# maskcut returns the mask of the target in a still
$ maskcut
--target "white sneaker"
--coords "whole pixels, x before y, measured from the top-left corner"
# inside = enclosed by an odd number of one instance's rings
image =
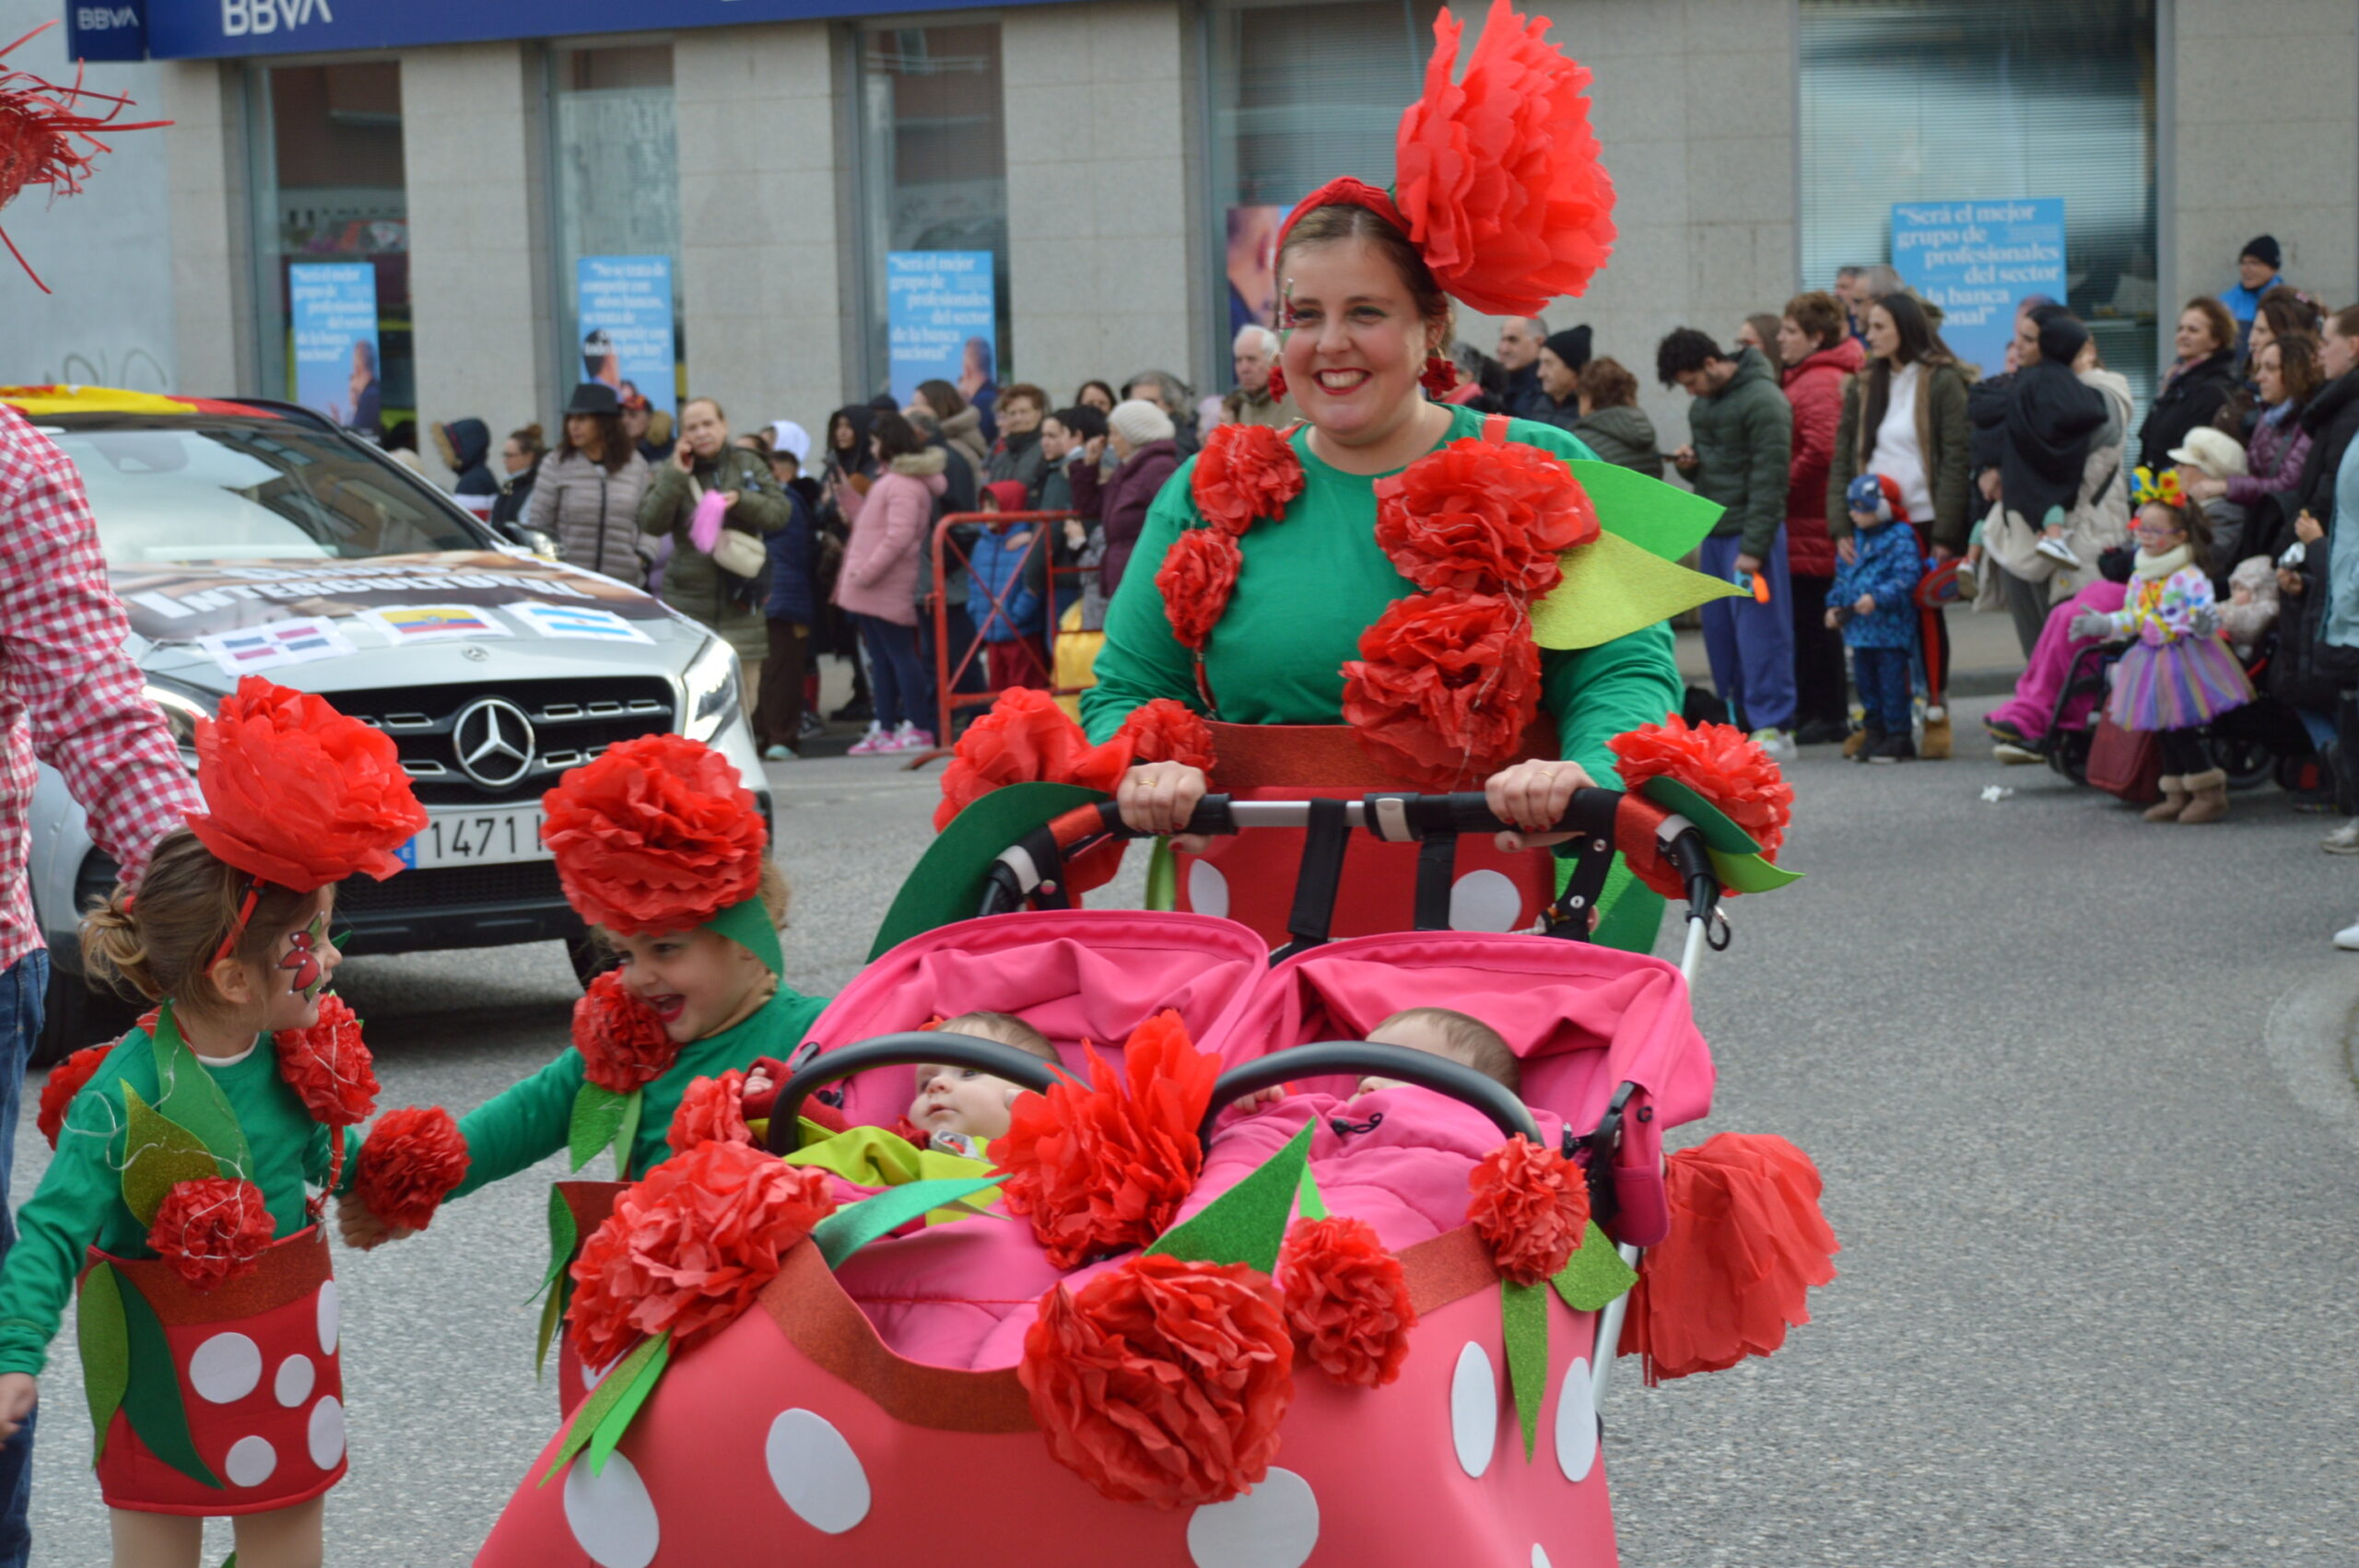
[[[2333,940],[2333,945],[2336,949],[2348,952],[2359,952],[2359,924],[2353,924],[2337,932]]]
[[[879,755],[896,749],[892,743],[892,738],[876,723],[872,721],[863,737],[848,749],[848,755]]]
[[[2077,568],[2083,566],[2082,560],[2062,538],[2044,535],[2036,544],[2035,547],[2037,552],[2068,566]]]
[[[1781,765],[1794,761],[1799,754],[1791,732],[1773,728],[1764,728],[1754,731],[1750,737],[1771,760]]]
[[[2023,766],[2042,764],[2047,759],[2039,753],[2015,743],[2004,741],[1994,743],[1992,753],[1995,759],[2006,766]]]
[[[2321,841],[2321,848],[2330,854],[2359,855],[2359,818],[2354,818],[2325,836]]]

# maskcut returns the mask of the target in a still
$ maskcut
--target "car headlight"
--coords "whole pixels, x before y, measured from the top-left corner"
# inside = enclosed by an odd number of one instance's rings
[[[685,736],[701,742],[709,742],[738,713],[741,704],[739,659],[731,644],[717,636],[707,640],[683,674],[686,700],[679,728]]]
[[[150,683],[143,685],[143,694],[161,713],[177,746],[185,751],[194,752],[197,721],[213,717],[211,708],[195,697],[176,689]]]

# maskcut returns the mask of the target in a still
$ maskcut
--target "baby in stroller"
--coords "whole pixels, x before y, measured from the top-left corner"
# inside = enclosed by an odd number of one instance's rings
[[[1498,1032],[1467,1013],[1439,1007],[1416,1007],[1399,1012],[1380,1022],[1367,1036],[1371,1043],[1394,1045],[1458,1062],[1482,1073],[1515,1094],[1520,1094],[1520,1070],[1517,1057]],[[1388,1089],[1407,1087],[1399,1081],[1373,1075],[1360,1079],[1354,1096]]]

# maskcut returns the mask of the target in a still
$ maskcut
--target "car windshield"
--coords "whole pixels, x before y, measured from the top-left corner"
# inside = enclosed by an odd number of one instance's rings
[[[95,511],[105,558],[119,565],[195,564],[222,561],[346,559],[484,548],[483,541],[422,483],[335,435],[294,421],[263,417],[183,415],[166,418],[93,415],[39,421],[41,428],[77,464]]]

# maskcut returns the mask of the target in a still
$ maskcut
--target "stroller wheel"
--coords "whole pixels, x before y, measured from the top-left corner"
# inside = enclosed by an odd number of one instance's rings
[[[2076,785],[2087,785],[2087,765],[2091,745],[2091,735],[2084,730],[2057,730],[2050,732],[2048,760],[2052,768]]]
[[[2253,789],[2270,781],[2278,769],[2278,759],[2274,751],[2262,741],[2251,736],[2223,736],[2216,734],[2210,737],[2209,747],[2215,766],[2226,773],[2229,789],[2241,790]]]

